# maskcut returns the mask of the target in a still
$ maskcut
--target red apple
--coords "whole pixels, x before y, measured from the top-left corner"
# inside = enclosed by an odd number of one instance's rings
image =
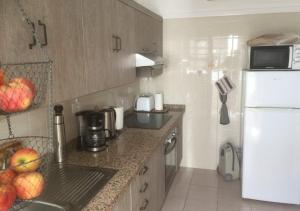
[[[10,207],[11,208],[13,204],[16,199],[16,191],[14,186],[12,185],[0,185],[0,211],[8,211]]]
[[[42,192],[43,191],[45,182],[43,177],[42,174],[41,174],[37,172],[30,172],[26,173],[23,173],[17,176],[14,181],[14,187],[16,188],[16,192],[18,197],[23,200],[29,200],[38,197]]]
[[[13,78],[13,79],[9,81],[9,85],[10,83],[12,87],[15,83],[15,86],[17,86],[21,84],[21,85],[26,86],[32,91],[33,95],[37,94],[36,93],[35,85],[29,80],[25,78]]]
[[[35,87],[32,82],[27,79],[23,78],[16,78],[12,80],[7,84],[3,84],[0,88],[0,109],[6,112],[16,112],[26,110],[32,103],[34,99],[35,95]]]
[[[16,175],[16,174],[13,170],[9,169],[5,170],[0,170],[0,184],[11,184],[14,179]]]
[[[12,169],[18,173],[21,173],[34,171],[40,166],[41,162],[39,153],[35,150],[31,148],[24,148],[17,151],[17,152],[13,154],[10,160],[10,165],[11,169]]]

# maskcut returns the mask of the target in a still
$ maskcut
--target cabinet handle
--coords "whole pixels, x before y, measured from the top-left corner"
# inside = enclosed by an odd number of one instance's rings
[[[44,47],[48,45],[47,32],[46,24],[45,24],[40,20],[38,20],[38,24],[43,27],[44,39],[44,43],[41,44],[41,47]]]
[[[148,188],[149,185],[146,181],[143,186],[140,190],[140,193],[144,193]]]
[[[143,203],[143,205],[144,206],[140,207],[140,211],[145,210],[147,209],[149,202],[148,198],[147,200],[146,198]]]
[[[32,43],[29,44],[29,48],[31,49],[35,46],[36,46],[37,43],[35,35],[36,31],[34,22],[30,22],[32,21],[28,22],[28,24],[30,24],[32,28]]]
[[[118,51],[121,51],[122,49],[122,39],[119,37],[117,37],[118,49]]]
[[[145,175],[149,168],[146,166],[144,166],[142,170],[141,170],[139,174],[140,176]]]
[[[113,52],[118,52],[118,37],[114,35],[112,35],[113,41]]]

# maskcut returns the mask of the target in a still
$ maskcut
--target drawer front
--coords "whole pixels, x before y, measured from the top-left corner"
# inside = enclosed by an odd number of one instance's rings
[[[146,163],[140,170],[138,174],[135,178],[131,185],[131,191],[133,199],[133,203],[132,206],[134,211],[139,211],[141,208],[141,211],[145,210],[149,210],[148,207],[150,206],[151,186],[151,173],[152,169],[151,166]]]

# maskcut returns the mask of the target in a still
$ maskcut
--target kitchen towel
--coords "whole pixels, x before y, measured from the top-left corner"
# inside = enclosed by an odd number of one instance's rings
[[[163,110],[163,103],[164,105],[163,100],[163,95],[162,93],[159,93],[155,94],[155,110],[159,111]]]
[[[219,93],[220,99],[222,104],[220,112],[220,124],[225,125],[231,124],[230,123],[229,115],[228,113],[228,109],[226,104],[227,100],[227,94],[224,95],[220,94]]]
[[[114,109],[116,113],[116,130],[121,130],[123,129],[124,119],[124,108],[122,107],[115,107]]]

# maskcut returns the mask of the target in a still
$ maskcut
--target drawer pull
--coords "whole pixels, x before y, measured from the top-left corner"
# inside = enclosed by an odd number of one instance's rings
[[[149,168],[146,166],[145,165],[141,171],[140,171],[139,175],[142,176],[140,175],[145,175]]]
[[[35,23],[30,21],[31,20],[27,20],[29,25],[31,25],[32,29],[32,41],[33,39],[32,43],[29,44],[29,49],[33,49],[34,45],[35,47],[37,43],[36,36],[36,32]]]
[[[140,211],[146,210],[148,206],[149,202],[148,198],[147,200],[146,198],[143,203],[143,205],[144,206],[140,207]]]
[[[42,47],[44,47],[48,45],[47,32],[46,24],[44,23],[40,20],[38,20],[38,24],[43,27],[44,39],[44,43],[41,44]]]
[[[144,193],[148,188],[149,185],[146,181],[143,186],[140,190],[140,193]]]

